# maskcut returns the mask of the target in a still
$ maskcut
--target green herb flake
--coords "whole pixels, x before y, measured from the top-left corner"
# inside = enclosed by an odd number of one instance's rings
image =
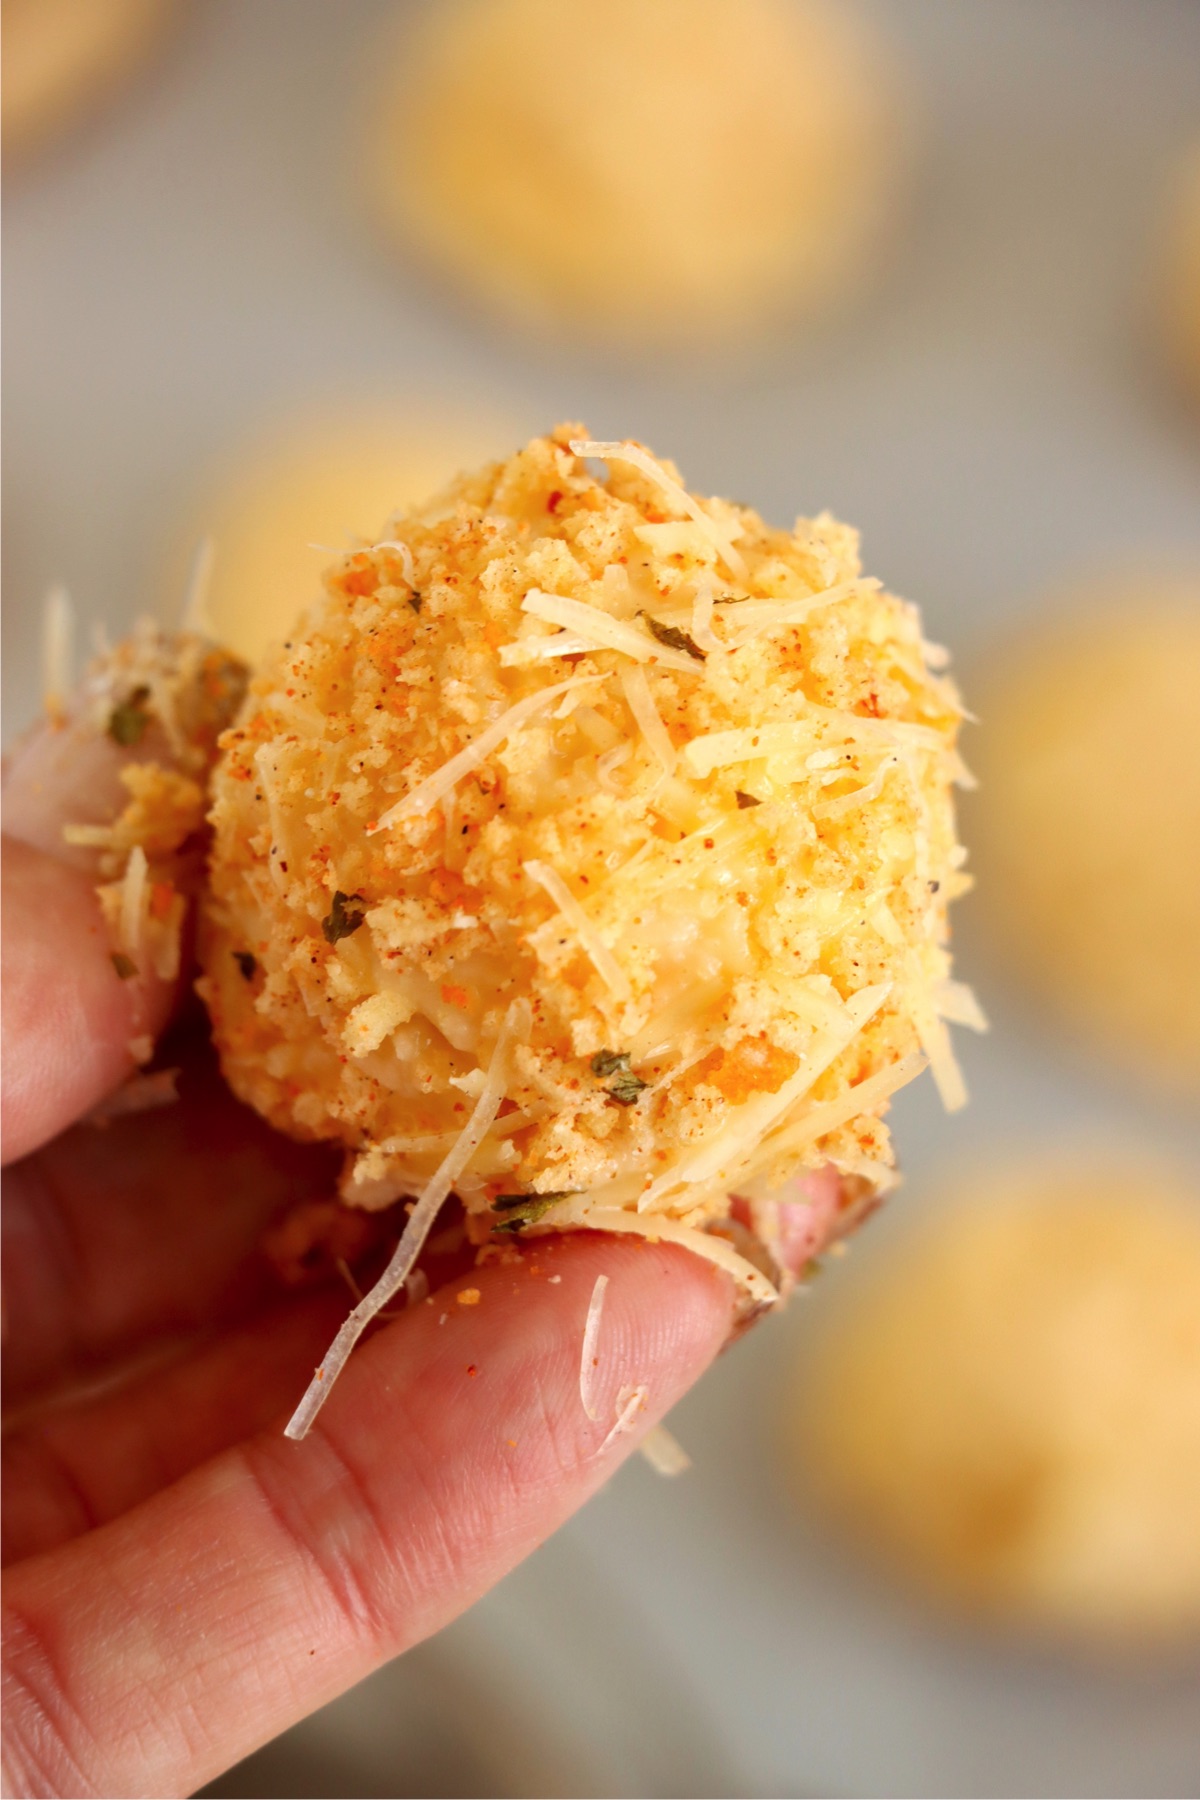
[[[146,705],[150,690],[147,685],[139,685],[112,710],[107,727],[108,734],[120,747],[129,748],[138,745],[150,722],[151,715]]]
[[[338,889],[333,895],[330,912],[322,922],[322,932],[330,946],[357,931],[364,921],[365,913],[360,907],[351,906],[351,902],[364,900],[360,893],[349,895]]]
[[[593,1073],[602,1079],[614,1078],[606,1091],[612,1100],[621,1106],[633,1106],[637,1101],[639,1096],[649,1085],[632,1071],[630,1053],[603,1050],[594,1054],[590,1065]]]
[[[407,603],[414,613],[419,615],[421,611],[423,602],[423,597],[421,593],[414,590],[407,598]]]
[[[111,960],[114,968],[119,978],[124,981],[135,977],[138,972],[137,967],[133,960],[126,954],[120,951],[111,953]]]
[[[741,790],[735,790],[735,796],[739,809],[745,809],[761,805],[762,801],[756,797]]]
[[[702,662],[706,659],[706,653],[698,647],[692,638],[682,630],[665,624],[644,611],[639,615],[645,619],[646,623],[656,639],[665,646],[685,653]]]
[[[252,980],[258,969],[257,960],[253,954],[245,951],[233,951],[232,955],[244,979],[248,982]]]
[[[516,1234],[523,1230],[526,1225],[536,1223],[560,1201],[571,1196],[577,1189],[541,1193],[519,1194],[502,1194],[495,1197],[492,1203],[492,1210],[504,1213],[504,1218],[493,1227],[493,1232]]]

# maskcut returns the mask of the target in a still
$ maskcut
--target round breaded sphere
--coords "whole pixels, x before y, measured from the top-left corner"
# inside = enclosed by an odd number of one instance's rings
[[[638,445],[582,445],[582,427],[565,428],[458,482],[420,514],[394,518],[376,546],[342,560],[280,654],[256,679],[215,774],[205,988],[224,1069],[235,1091],[286,1132],[341,1141],[350,1152],[343,1197],[368,1207],[422,1192],[444,1161],[480,1231],[593,1224],[672,1235],[727,1217],[731,1191],[760,1202],[797,1170],[835,1163],[853,1194],[886,1186],[891,1156],[880,1111],[928,1053],[952,1104],[960,1095],[943,1019],[972,1016],[967,992],[947,980],[946,904],[965,884],[950,802],[960,708],[951,684],[930,670],[916,610],[861,576],[855,533],[826,516],[775,531],[742,506],[692,496]]]
[[[380,215],[402,240],[413,240],[436,264],[525,326],[555,324],[599,338],[663,346],[728,341],[778,316],[828,305],[861,279],[876,254],[907,165],[907,142],[881,50],[854,13],[830,0],[614,0],[447,0],[429,9],[423,30],[405,32],[380,101],[369,147],[369,178]]]
[[[1150,568],[1124,578],[1106,575],[1060,596],[1048,622],[1029,629],[993,667],[983,687],[981,714],[987,721],[980,758],[981,789],[970,805],[984,878],[981,899],[992,939],[1093,1052],[1098,1050],[1146,1083],[1181,1095],[1200,1091],[1200,747],[1196,732],[1196,672],[1200,667],[1200,577]]]
[[[827,1331],[811,1344],[796,1401],[794,1442],[802,1481],[839,1525],[925,1590],[1008,1626],[1096,1644],[1132,1645],[1200,1634],[1200,1191],[1180,1171],[1126,1148],[967,1171],[909,1239],[849,1283]]]

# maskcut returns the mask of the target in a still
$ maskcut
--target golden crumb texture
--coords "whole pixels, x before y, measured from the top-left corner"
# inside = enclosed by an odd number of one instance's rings
[[[118,972],[125,976],[151,968],[162,979],[175,979],[181,967],[182,931],[189,899],[194,898],[206,875],[208,783],[221,734],[235,717],[246,689],[246,666],[208,639],[192,631],[170,633],[144,618],[129,636],[97,656],[84,680],[76,716],[57,722],[83,754],[95,758],[94,738],[106,740],[113,784],[102,820],[67,823],[62,834],[68,847],[85,855],[102,879],[96,890],[111,935]]]
[[[211,874],[202,935],[203,983],[224,1068],[235,1091],[282,1131],[346,1146],[345,1199],[372,1208],[422,1191],[450,1154],[475,1234],[593,1224],[669,1235],[724,1219],[731,1193],[762,1201],[791,1175],[833,1161],[856,1192],[889,1184],[888,1095],[931,1059],[950,1104],[962,1098],[944,1021],[978,1022],[968,992],[950,980],[946,906],[967,884],[951,806],[961,706],[913,607],[862,576],[856,534],[826,515],[775,531],[744,506],[687,495],[674,468],[635,445],[586,445],[582,426],[565,426],[452,487],[326,572],[323,595],[254,682],[213,774]]]

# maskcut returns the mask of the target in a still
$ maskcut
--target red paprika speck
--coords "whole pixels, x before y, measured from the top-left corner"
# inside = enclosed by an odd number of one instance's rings
[[[554,490],[549,493],[546,504],[548,512],[552,514],[556,513],[563,497],[562,491],[558,490]]]

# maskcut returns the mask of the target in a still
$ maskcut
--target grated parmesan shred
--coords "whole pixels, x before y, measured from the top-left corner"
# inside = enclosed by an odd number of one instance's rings
[[[939,1018],[979,1032],[986,1032],[989,1028],[987,1019],[973,990],[964,983],[946,978],[935,989],[933,995],[934,1006]]]
[[[665,774],[670,775],[675,769],[677,758],[675,749],[653,699],[645,671],[639,663],[620,667],[619,677],[624,696],[636,723],[653,757],[660,765]]]
[[[219,636],[214,626],[209,605],[215,561],[215,544],[211,535],[206,535],[197,545],[185,590],[181,612],[180,630],[215,639]]]
[[[560,875],[548,865],[535,858],[523,863],[526,874],[541,886],[574,931],[582,947],[615,998],[623,1004],[630,999],[632,991],[627,977]]]
[[[622,1208],[590,1206],[581,1214],[578,1222],[590,1229],[641,1236],[651,1242],[662,1241],[679,1245],[728,1272],[755,1302],[765,1305],[774,1305],[779,1297],[777,1289],[755,1266],[737,1252],[727,1239],[688,1225],[663,1213],[646,1214],[629,1211]]]
[[[843,1025],[819,1034],[816,1042],[796,1073],[774,1093],[761,1094],[733,1109],[730,1119],[647,1185],[638,1205],[641,1214],[662,1203],[674,1188],[718,1184],[733,1192],[747,1151],[753,1152],[780,1118],[811,1088],[814,1081],[852,1041],[876,1013],[892,991],[893,983],[883,982],[859,991],[845,1003]]]
[[[368,546],[372,552],[383,550],[394,552],[400,556],[407,585],[415,591],[416,587],[415,567],[410,546],[401,540],[395,539],[385,539]]]
[[[376,821],[367,826],[367,836],[389,828],[406,817],[428,814],[443,796],[519,729],[547,707],[558,696],[603,677],[581,676],[545,688],[515,703],[481,732],[478,737],[430,776],[420,782]]]
[[[674,1478],[688,1471],[692,1466],[691,1458],[671,1432],[661,1423],[647,1431],[638,1448],[641,1454],[656,1473],[665,1478]]]
[[[76,620],[75,610],[66,587],[60,584],[49,589],[44,602],[42,642],[43,662],[43,705],[48,718],[55,724],[61,723],[65,717],[68,698],[74,685],[73,655]]]
[[[714,589],[711,580],[701,576],[697,581],[692,607],[691,620],[691,635],[697,646],[707,654],[720,654],[726,647],[715,635],[712,628],[715,600]]]
[[[148,864],[144,849],[136,844],[130,853],[122,883],[119,929],[120,947],[135,964],[139,964],[142,950],[143,926],[147,888]]]
[[[676,671],[696,675],[700,666],[694,658],[663,644],[639,627],[617,618],[590,604],[561,596],[547,594],[536,588],[530,590],[522,603],[522,610],[532,616],[565,628],[587,642],[587,647],[615,650],[640,662],[653,660]]]
[[[603,1455],[617,1438],[633,1430],[637,1414],[645,1409],[649,1396],[649,1389],[643,1384],[620,1389],[617,1398],[617,1414],[615,1422],[599,1447],[598,1454]]]
[[[736,580],[745,581],[748,574],[747,564],[728,536],[679,482],[669,475],[649,453],[636,444],[626,441],[571,440],[569,447],[573,454],[607,461],[620,460],[632,465],[651,478],[671,501],[700,527]]]
[[[736,618],[739,628],[731,640],[730,648],[742,648],[758,637],[801,622],[817,609],[833,604],[861,592],[879,591],[883,585],[878,579],[866,577],[849,580],[809,595],[778,603],[747,601],[737,608]]]
[[[523,1002],[512,1003],[490,1059],[485,1085],[465,1128],[418,1199],[386,1270],[365,1297],[356,1305],[337,1334],[304,1397],[285,1428],[285,1435],[295,1440],[305,1438],[365,1328],[403,1286],[419,1256],[440,1209],[492,1124],[504,1095],[509,1046],[526,1025],[522,1016]]]
[[[910,1002],[921,1046],[929,1060],[932,1074],[946,1112],[957,1112],[966,1105],[968,1098],[967,1088],[945,1024],[937,1014],[922,985],[913,994]]]
[[[594,1390],[598,1360],[597,1352],[602,1315],[609,1278],[603,1273],[597,1276],[589,1302],[582,1343],[579,1382],[581,1404],[588,1419],[595,1422],[599,1416],[594,1400]]]

